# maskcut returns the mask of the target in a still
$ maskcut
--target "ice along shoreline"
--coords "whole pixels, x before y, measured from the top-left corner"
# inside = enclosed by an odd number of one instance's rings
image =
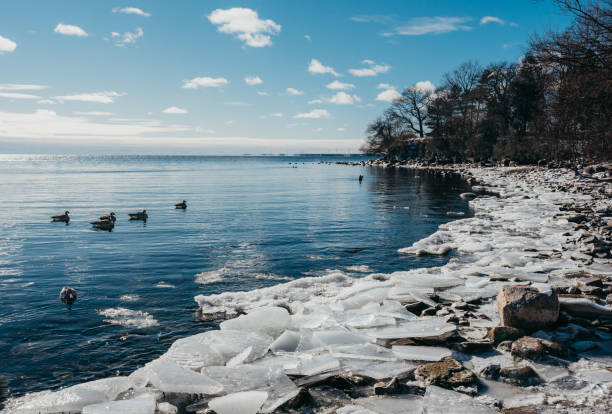
[[[461,252],[445,266],[384,274],[372,274],[362,279],[352,279],[341,272],[299,280],[249,292],[237,292],[195,297],[203,315],[237,317],[221,323],[220,329],[177,340],[166,354],[127,377],[114,377],[78,385],[60,391],[31,394],[8,402],[5,412],[26,413],[82,412],[86,413],[130,411],[139,413],[172,412],[174,406],[181,412],[299,412],[305,406],[327,413],[458,412],[496,412],[521,407],[534,407],[540,412],[564,410],[571,412],[607,412],[612,406],[609,393],[612,382],[612,334],[604,295],[612,276],[612,263],[606,250],[612,225],[611,183],[578,176],[568,170],[528,168],[413,167],[446,173],[460,173],[473,183],[473,217],[443,224],[436,233],[402,250],[399,254],[444,254],[451,249]],[[527,283],[544,292],[553,289],[560,294],[564,319],[555,326],[530,334],[533,339],[558,343],[561,353],[520,358],[485,336],[499,323],[494,299],[503,285]],[[514,381],[489,375],[492,366],[518,376]]]

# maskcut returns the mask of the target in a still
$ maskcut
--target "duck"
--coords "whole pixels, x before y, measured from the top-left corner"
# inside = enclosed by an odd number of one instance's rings
[[[182,202],[175,204],[175,209],[186,209],[187,207],[186,200],[183,200]]]
[[[65,211],[65,213],[61,215],[56,215],[51,217],[53,222],[63,222],[67,223],[70,221],[70,217],[69,216],[70,212],[69,211]]]
[[[99,221],[94,221],[90,223],[93,227],[95,229],[109,231],[113,231],[111,230],[115,227],[114,221],[108,220],[101,220]]]
[[[66,286],[67,287],[63,287],[60,293],[59,297],[62,303],[66,304],[70,307],[77,299],[77,294],[76,290],[70,287]]]
[[[130,217],[130,220],[141,220],[146,221],[148,217],[148,215],[146,212],[146,210],[141,211],[143,212],[132,213],[128,213]]]
[[[113,223],[116,222],[116,217],[114,212],[111,212],[110,214],[102,216],[99,219],[103,221],[112,221]]]

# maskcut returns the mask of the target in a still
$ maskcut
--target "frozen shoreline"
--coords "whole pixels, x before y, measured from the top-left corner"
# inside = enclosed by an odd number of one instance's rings
[[[455,171],[473,183],[476,197],[469,202],[476,215],[441,225],[436,233],[402,250],[398,254],[444,254],[453,249],[461,253],[445,266],[384,274],[371,274],[361,279],[352,279],[340,271],[321,277],[305,278],[263,289],[195,297],[203,316],[214,317],[247,314],[222,323],[220,329],[177,340],[166,354],[130,375],[81,384],[57,392],[32,394],[9,401],[4,412],[27,413],[81,412],[101,412],[95,404],[127,404],[143,408],[138,413],[154,413],[155,401],[172,403],[189,412],[206,412],[208,400],[219,414],[225,406],[241,407],[242,412],[272,412],[310,387],[318,412],[348,414],[391,413],[400,408],[409,412],[436,412],[445,404],[448,411],[497,412],[501,408],[536,406],[542,411],[609,412],[612,408],[612,336],[609,321],[590,328],[581,327],[579,320],[568,320],[568,324],[591,330],[585,333],[576,327],[573,338],[563,331],[568,347],[573,341],[592,342],[583,349],[571,349],[571,358],[520,362],[534,368],[542,383],[522,388],[479,378],[480,386],[471,385],[451,391],[426,384],[414,375],[415,367],[451,355],[475,374],[493,363],[503,366],[515,364],[509,353],[492,348],[486,352],[470,352],[471,346],[485,336],[488,328],[498,325],[494,298],[503,284],[528,282],[544,291],[551,288],[568,293],[590,275],[596,275],[609,283],[612,279],[612,260],[590,249],[594,217],[603,223],[598,234],[608,241],[612,216],[612,183],[574,175],[569,170],[529,168],[411,167],[444,173]],[[365,386],[325,399],[317,386],[338,377],[377,381],[397,378],[423,392],[407,392],[397,396],[375,397],[374,388]],[[538,332],[562,343],[557,330]],[[569,206],[591,209],[589,214],[573,211]],[[579,223],[567,222],[578,214],[586,217]],[[578,292],[594,303],[597,297]],[[422,306],[431,310],[417,317]],[[430,351],[405,345],[429,346]],[[286,404],[281,412],[293,412]],[[600,303],[599,313],[609,308]]]

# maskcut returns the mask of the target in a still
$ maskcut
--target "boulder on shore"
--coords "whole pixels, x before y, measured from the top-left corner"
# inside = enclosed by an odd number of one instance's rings
[[[555,323],[558,319],[560,306],[557,294],[553,291],[542,293],[535,288],[527,286],[514,285],[516,286],[503,286],[497,298],[497,303],[500,320],[501,325],[518,328],[526,331],[535,330]]]

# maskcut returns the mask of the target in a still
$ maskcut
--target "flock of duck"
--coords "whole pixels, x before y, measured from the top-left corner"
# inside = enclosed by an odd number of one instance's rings
[[[115,225],[117,219],[115,213],[112,212],[107,215],[101,216],[98,220],[90,222],[90,223],[94,229],[101,230],[112,231]],[[130,221],[137,220],[145,221],[149,218],[146,210],[143,210],[135,213],[128,213]],[[53,222],[60,222],[69,223],[70,219],[70,212],[65,210],[64,214],[52,216],[51,218]],[[185,200],[174,205],[175,209],[186,209],[187,205]]]

